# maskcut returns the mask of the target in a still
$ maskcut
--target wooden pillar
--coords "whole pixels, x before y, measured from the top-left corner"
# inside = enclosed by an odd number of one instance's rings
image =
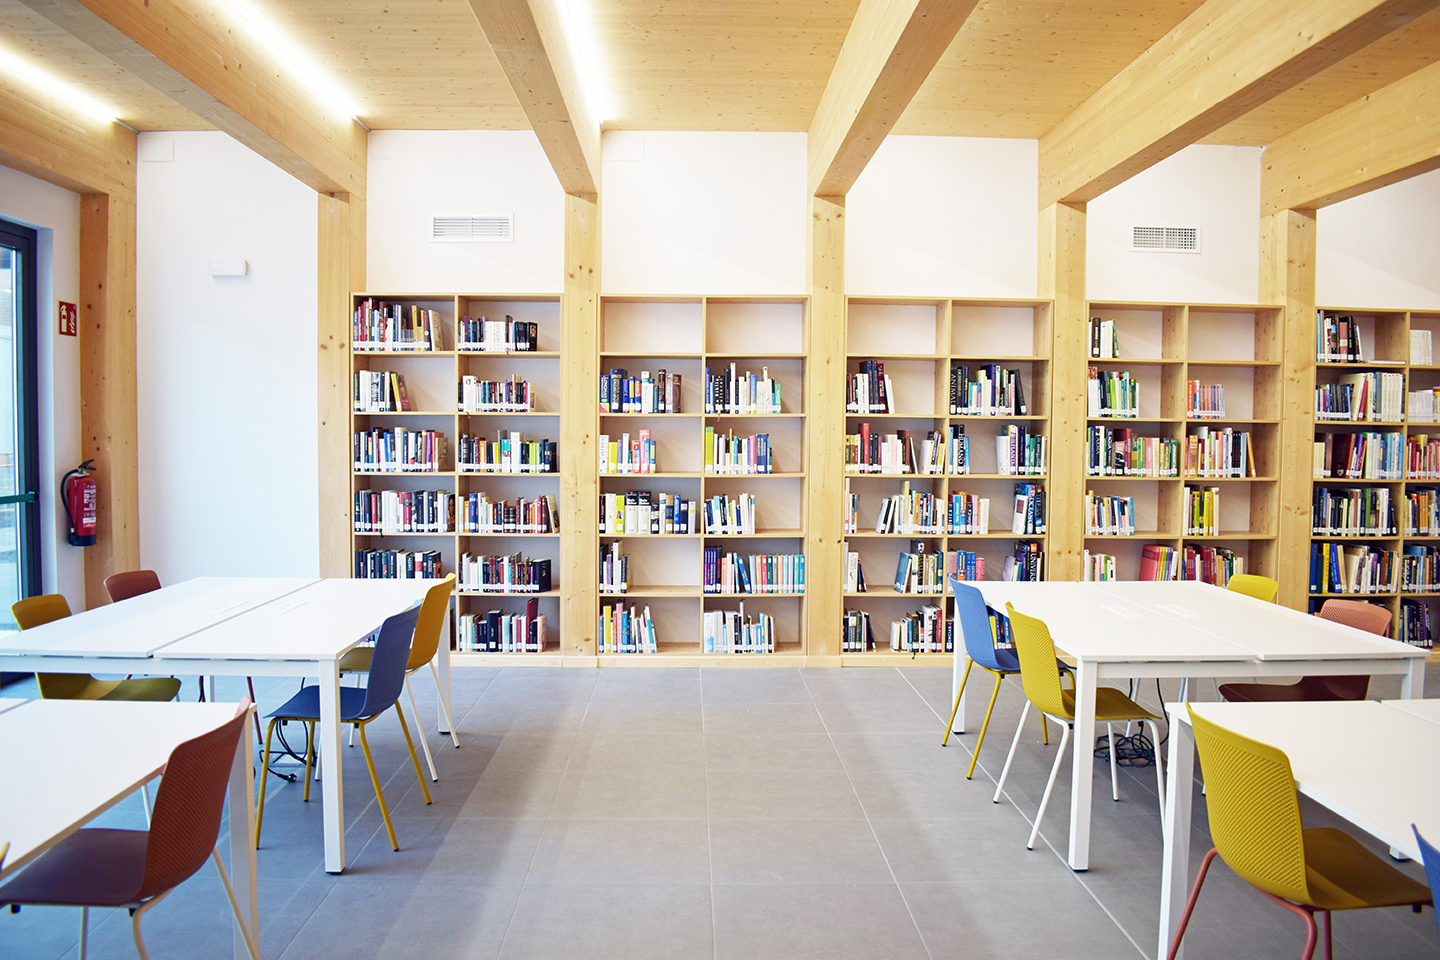
[[[810,197],[807,244],[807,285],[809,292],[807,392],[806,398],[808,463],[805,506],[807,538],[806,654],[808,664],[839,666],[844,579],[843,486],[846,368],[845,352],[844,197]]]
[[[1276,568],[1280,585],[1279,602],[1296,609],[1305,609],[1308,599],[1309,548],[1311,531],[1311,484],[1312,466],[1317,254],[1316,211],[1290,209],[1260,218],[1260,302],[1284,305],[1281,408],[1281,444],[1279,464],[1279,517]]]
[[[318,194],[317,265],[317,381],[319,488],[319,573],[326,578],[351,576],[352,491],[350,474],[351,452],[351,355],[350,292],[364,288],[364,201],[351,200],[349,194]],[[353,241],[357,231],[362,242]]]
[[[600,209],[597,195],[565,196],[564,286],[561,304],[561,352],[565,371],[561,382],[560,441],[561,466],[560,497],[561,527],[560,535],[561,651],[567,657],[596,657],[597,650],[595,636],[598,611],[598,543],[595,535],[599,494],[597,433],[598,427]]]
[[[1086,382],[1088,374],[1088,307],[1086,291],[1086,204],[1055,203],[1039,211],[1039,297],[1053,300],[1051,361],[1049,482],[1048,491],[1049,570],[1047,580],[1078,580],[1083,577],[1086,414]]]
[[[134,201],[103,193],[83,193],[80,202],[80,378],[82,458],[94,460],[99,491],[97,542],[85,550],[85,605],[86,609],[109,602],[102,581],[111,574],[139,568],[139,549],[135,297],[136,208]]]

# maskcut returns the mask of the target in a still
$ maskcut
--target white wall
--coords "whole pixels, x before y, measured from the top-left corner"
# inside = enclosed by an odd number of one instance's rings
[[[1198,145],[1186,148],[1088,203],[1087,210],[1087,289],[1089,299],[1173,303],[1255,303],[1258,297],[1260,148]],[[1200,227],[1200,254],[1134,252],[1129,249],[1133,225]]]
[[[851,191],[846,202],[846,288],[849,295],[892,296],[1032,298],[1036,295],[1038,141],[1024,140],[888,136]]]
[[[84,606],[83,548],[72,547],[66,542],[67,522],[57,494],[60,478],[80,462],[79,338],[58,335],[57,301],[78,303],[79,273],[79,195],[5,167],[0,167],[0,216],[38,230],[37,317],[41,333],[38,342],[39,437],[43,591],[64,593],[75,610]]]
[[[1320,210],[1318,214],[1317,303],[1324,306],[1440,310],[1440,171],[1434,171]]]
[[[168,583],[199,575],[318,575],[316,276],[317,204],[315,192],[218,131],[142,133],[137,178],[137,354],[141,561]],[[206,270],[208,259],[246,259],[250,267],[245,277],[211,278]],[[143,159],[164,150],[173,142],[173,161]]]
[[[795,295],[805,293],[806,209],[805,178],[806,136],[798,133],[611,132],[603,137],[601,290],[606,295],[635,294]]]
[[[369,136],[367,195],[367,290],[375,292],[474,292],[559,293],[563,287],[564,193],[532,131],[377,131]],[[431,243],[430,217],[439,214],[473,215],[514,214],[513,243]]]

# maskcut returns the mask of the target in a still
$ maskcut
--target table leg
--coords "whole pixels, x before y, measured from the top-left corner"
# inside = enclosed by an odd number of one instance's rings
[[[1408,669],[1402,682],[1401,699],[1418,699],[1424,697],[1424,690],[1426,663],[1426,657],[1416,657],[1409,660]]]
[[[451,702],[450,638],[452,630],[443,630],[438,652],[437,673],[437,685],[440,702],[437,703],[437,721],[439,732],[443,734],[452,734],[451,721],[447,720],[446,704]],[[447,621],[454,615],[447,609]],[[420,726],[422,722],[417,713],[416,722]]]
[[[329,873],[341,873],[345,865],[344,839],[342,757],[339,712],[339,679],[338,660],[318,661],[317,666],[321,719],[317,738],[319,751],[323,759],[321,767],[325,857],[325,870]]]
[[[254,839],[254,772],[252,752],[247,729],[238,742],[229,781],[230,867],[231,884],[241,909],[246,915],[246,925],[253,943],[259,944],[258,893],[256,858]],[[237,960],[250,957],[244,934],[238,926],[234,933],[234,955]]]
[[[1097,664],[1081,659],[1076,663],[1075,718],[1073,753],[1071,818],[1068,861],[1073,871],[1088,870],[1088,860],[1093,782],[1093,757],[1095,746],[1095,711],[1097,676]]]
[[[961,638],[957,636],[952,668],[952,686],[950,702],[954,704],[957,693],[960,689],[965,669],[965,662],[968,658],[961,642]],[[955,718],[951,728],[954,733],[965,733],[965,704],[962,697],[959,709],[955,711]],[[960,633],[957,625],[956,633]]]
[[[1192,818],[1193,788],[1195,753],[1193,731],[1187,717],[1178,721],[1172,712],[1169,729],[1169,760],[1165,817],[1158,957],[1165,957],[1188,895],[1190,839]],[[1183,947],[1175,960],[1183,958]]]

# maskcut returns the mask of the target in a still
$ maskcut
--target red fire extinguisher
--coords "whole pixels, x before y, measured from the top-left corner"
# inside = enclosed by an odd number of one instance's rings
[[[68,541],[72,546],[93,546],[96,541],[98,494],[97,481],[88,474],[94,469],[92,459],[84,462],[78,467],[63,476],[60,486],[61,497],[70,525]]]

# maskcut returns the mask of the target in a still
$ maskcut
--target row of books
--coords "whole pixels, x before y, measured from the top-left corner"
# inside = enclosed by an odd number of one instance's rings
[[[950,370],[949,412],[953,416],[1024,416],[1028,414],[1028,406],[1025,398],[1021,373],[1018,369],[1005,368],[997,364],[987,364],[976,368],[973,373],[967,365],[952,364]]]
[[[1223,384],[1205,384],[1195,380],[1187,380],[1186,395],[1186,414],[1188,418],[1201,419],[1224,419],[1226,414],[1225,388]]]
[[[1404,422],[1405,417],[1405,374],[1398,372],[1366,372],[1342,376],[1336,384],[1319,384],[1316,389],[1315,416],[1317,420],[1346,421]]]
[[[742,554],[711,546],[704,549],[702,569],[703,592],[711,594],[788,594],[805,593],[805,558],[803,554]]]
[[[717,654],[774,653],[776,648],[776,635],[774,618],[762,612],[758,612],[752,617],[746,617],[742,602],[738,611],[710,610],[705,611],[702,618],[702,654]]]
[[[857,432],[846,436],[844,471],[854,474],[968,475],[972,472],[969,439],[962,424],[950,424],[945,431],[930,431],[920,440],[914,431],[899,429],[889,434],[873,430],[869,421],[860,423]],[[1008,424],[994,436],[997,474],[1008,476],[1041,476],[1047,472],[1049,438],[1018,425]]]
[[[459,652],[532,653],[544,653],[547,643],[547,618],[538,612],[538,601],[533,598],[526,601],[525,613],[505,613],[496,609],[483,614],[462,614],[458,619],[456,647]]]
[[[1401,480],[1405,475],[1405,465],[1415,453],[1428,454],[1424,448],[1428,442],[1422,435],[1408,438],[1399,433],[1379,432],[1326,433],[1317,434],[1314,442],[1312,466],[1314,478],[1334,479]]]
[[[1227,427],[1218,431],[1202,425],[1197,427],[1186,437],[1184,472],[1185,476],[1206,478],[1211,477],[1240,478],[1257,476],[1250,432]]]
[[[704,473],[714,475],[744,475],[769,474],[773,472],[772,456],[768,433],[737,437],[732,432],[718,433],[714,427],[706,426],[704,433]]]
[[[989,535],[990,499],[960,491],[950,494],[946,516],[946,532],[951,535]]]
[[[366,299],[357,306],[352,315],[352,350],[362,352],[410,352],[433,351],[441,349],[440,340],[441,317],[437,311],[423,308],[416,304],[402,304]]]
[[[1134,498],[1130,496],[1099,495],[1087,490],[1085,504],[1085,531],[1087,536],[1133,536],[1136,532]]]
[[[858,372],[850,374],[847,385],[846,412],[854,414],[875,414],[894,413],[894,396],[889,377],[885,374],[883,362],[872,360],[861,360],[858,366]]]
[[[512,316],[506,315],[503,320],[490,320],[483,316],[478,318],[462,317],[457,326],[457,350],[464,352],[538,352],[540,348],[537,322],[515,321]]]
[[[1400,565],[1396,551],[1373,548],[1369,546],[1326,541],[1313,543],[1311,549],[1310,589],[1312,593],[1368,594],[1395,592]],[[1427,575],[1423,563],[1411,563],[1412,577]]]
[[[702,504],[704,531],[707,535],[752,535],[756,533],[755,505],[755,497],[747,493],[741,493],[735,496],[719,495],[708,498]]]
[[[1440,491],[1432,487],[1405,491],[1403,529],[1406,536],[1440,536]]]
[[[920,653],[948,653],[953,651],[950,639],[954,633],[950,630],[939,606],[927,604],[897,620],[891,622],[890,639],[890,649],[895,652]]]
[[[1328,316],[1321,310],[1317,316],[1316,358],[1318,362],[1360,362],[1363,357],[1360,328],[1352,316]]]
[[[1440,413],[1440,387],[1408,392],[1406,405],[1407,421],[1413,423],[1433,423],[1440,422],[1437,418],[1437,413]]]
[[[387,370],[359,370],[354,373],[352,379],[352,408],[354,412],[369,413],[408,412],[413,409],[402,374]]]
[[[525,441],[522,431],[498,430],[496,440],[488,440],[482,435],[461,434],[458,446],[458,470],[462,473],[518,474],[558,473],[558,446],[555,441],[548,439]]]
[[[483,380],[466,374],[457,384],[457,406],[460,413],[505,413],[530,412],[535,409],[535,389],[532,383],[516,375],[507,380],[497,381]]]
[[[985,558],[972,551],[958,550],[937,553],[929,550],[923,541],[911,541],[910,550],[899,555],[894,583],[895,593],[944,594],[946,579],[952,578],[964,581],[985,580]],[[847,561],[844,587],[846,593],[866,593],[867,589],[859,554],[851,550],[846,543]],[[1016,542],[1016,557],[1022,552],[1022,547],[1029,547]]]
[[[700,533],[699,504],[695,501],[670,493],[639,490],[629,490],[622,493],[605,493],[600,495],[599,534],[603,536],[626,536]]]
[[[459,509],[460,529],[462,533],[483,534],[550,534],[559,532],[558,507],[555,495],[539,495],[532,499],[521,498],[492,501],[484,491],[461,496]]]
[[[1402,599],[1400,603],[1400,615],[1397,622],[1397,637],[1400,641],[1427,648],[1433,647],[1435,635],[1431,620],[1430,604],[1421,601]]]
[[[1179,440],[1167,438],[1137,436],[1132,428],[1113,428],[1105,426],[1092,425],[1087,428],[1087,476],[1175,477],[1179,475],[1181,458]]]
[[[1159,544],[1145,544],[1142,549],[1137,579],[1142,581],[1155,580],[1177,580],[1198,581],[1226,587],[1231,577],[1245,572],[1245,558],[1229,548],[1206,545],[1184,545],[1180,548]]]
[[[1428,329],[1415,328],[1410,331],[1410,365],[1428,366],[1433,364],[1432,341],[1432,331]]]
[[[1085,549],[1082,556],[1083,581],[1112,581],[1117,579],[1116,566],[1116,557],[1112,555],[1099,553],[1093,553],[1089,550]]]
[[[1089,319],[1090,345],[1090,357],[1095,358],[1120,358],[1118,334],[1116,321],[1093,317]]]
[[[442,432],[425,429],[412,430],[401,426],[388,429],[377,428],[353,434],[353,468],[355,473],[432,473],[441,471],[448,458],[448,440]]]
[[[552,560],[524,557],[518,553],[506,555],[473,555],[466,553],[461,556],[458,573],[458,590],[463,593],[546,593],[552,589]]]
[[[1018,535],[1042,535],[1046,534],[1046,491],[1040,485],[1031,483],[1017,483],[1014,487],[1014,509],[1012,514],[1011,533]]]
[[[1411,434],[1406,437],[1404,458],[1405,476],[1409,479],[1440,479],[1440,437],[1434,438],[1424,434]]]
[[[448,490],[359,490],[354,495],[354,532],[362,534],[447,533],[455,529],[455,494]]]
[[[682,412],[682,391],[683,379],[680,373],[669,374],[661,368],[653,378],[649,371],[641,371],[639,376],[631,377],[625,368],[613,368],[600,377],[599,392],[600,413],[674,414]]]
[[[649,604],[639,611],[635,606],[624,603],[603,605],[599,618],[597,640],[600,654],[653,654],[659,652]]]
[[[1400,559],[1399,585],[1402,592],[1415,593],[1440,591],[1440,548],[1420,545],[1406,545],[1403,550]]]
[[[874,650],[874,640],[870,617],[867,611],[846,608],[843,613],[842,624],[842,653],[859,653]]]
[[[440,552],[436,551],[417,551],[361,549],[354,552],[354,577],[361,579],[400,579],[439,578],[443,577]]]
[[[739,372],[736,363],[716,369],[705,366],[705,414],[767,415],[782,413],[782,390],[780,382],[770,377],[767,365],[758,376],[751,371]]]
[[[600,593],[616,595],[627,593],[629,584],[628,571],[628,556],[620,552],[620,542],[603,543],[599,544],[599,571],[598,584]]]
[[[1139,382],[1127,371],[1112,371],[1090,366],[1088,370],[1087,387],[1087,418],[1139,418]]]
[[[1216,487],[1201,488],[1187,485],[1184,490],[1184,535],[1189,536],[1214,536],[1220,534],[1220,488]]]
[[[657,447],[648,429],[640,429],[634,439],[627,431],[614,440],[607,434],[599,435],[599,470],[600,474],[617,475],[650,474],[658,472],[656,463]]]
[[[1398,532],[1390,489],[1385,487],[1339,488],[1331,487],[1315,487],[1312,493],[1312,536],[1368,537],[1391,536]],[[1416,491],[1413,497],[1425,491]]]

